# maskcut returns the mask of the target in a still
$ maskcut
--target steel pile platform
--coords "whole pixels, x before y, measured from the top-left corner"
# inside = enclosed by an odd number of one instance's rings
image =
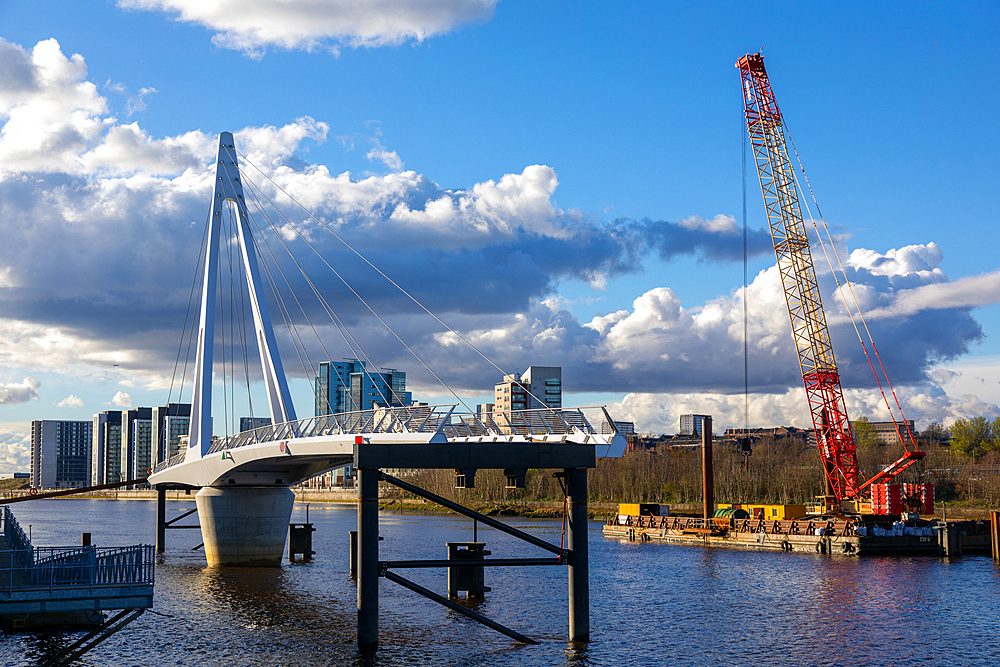
[[[33,547],[8,507],[3,507],[3,533],[0,537],[0,614],[7,630],[54,627],[83,623],[96,625],[101,623],[107,610],[145,610],[152,607],[154,580],[154,548],[148,545],[108,548],[90,546],[72,547]]]

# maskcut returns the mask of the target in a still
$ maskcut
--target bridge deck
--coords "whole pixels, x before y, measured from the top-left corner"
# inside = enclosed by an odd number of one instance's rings
[[[317,417],[266,426],[226,438],[215,438],[204,457],[188,456],[185,452],[157,465],[148,481],[159,488],[192,488],[223,485],[290,485],[330,469],[351,465],[375,468],[555,468],[594,467],[596,456],[621,455],[626,439],[605,425],[614,424],[603,408],[582,408],[496,413],[485,421],[473,415],[456,415],[454,405],[395,407]],[[600,430],[592,426],[600,418]]]

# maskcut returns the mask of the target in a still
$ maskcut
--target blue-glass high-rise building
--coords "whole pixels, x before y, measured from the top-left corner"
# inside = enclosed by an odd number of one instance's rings
[[[316,416],[371,409],[377,405],[386,407],[412,405],[412,394],[406,390],[405,372],[392,369],[383,369],[383,373],[367,371],[365,362],[356,360],[346,360],[339,362],[321,362],[315,380],[315,393],[316,397],[315,412]]]
[[[152,466],[164,461],[182,452],[180,438],[187,435],[190,427],[191,404],[170,403],[164,406],[153,407],[151,413],[151,440],[153,449]]]

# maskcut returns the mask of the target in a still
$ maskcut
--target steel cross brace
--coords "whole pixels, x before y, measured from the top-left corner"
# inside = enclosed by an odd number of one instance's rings
[[[493,518],[474,511],[460,505],[442,497],[410,484],[380,471],[380,478],[385,481],[404,490],[441,505],[455,512],[476,520],[495,529],[539,547],[557,555],[563,563],[567,563],[571,553],[567,550],[563,549],[537,537],[509,526]]]

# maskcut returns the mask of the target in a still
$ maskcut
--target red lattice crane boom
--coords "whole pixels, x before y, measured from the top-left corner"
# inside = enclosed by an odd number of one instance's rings
[[[780,276],[790,318],[792,334],[826,479],[826,493],[840,500],[855,498],[872,483],[888,480],[923,456],[921,452],[907,451],[902,458],[867,482],[859,485],[859,470],[854,439],[846,408],[800,205],[797,185],[787,149],[782,117],[770,85],[761,55],[757,53],[741,57],[736,64],[741,73],[747,127],[763,196]]]

